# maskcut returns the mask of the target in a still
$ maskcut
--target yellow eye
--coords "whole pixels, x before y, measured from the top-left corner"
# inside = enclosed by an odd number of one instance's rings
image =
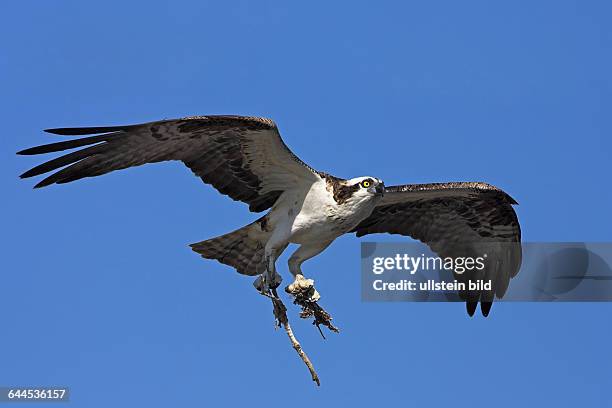
[[[367,180],[363,180],[365,181],[361,181],[363,182],[361,183],[363,188],[367,188],[370,187],[371,183],[371,182]]]

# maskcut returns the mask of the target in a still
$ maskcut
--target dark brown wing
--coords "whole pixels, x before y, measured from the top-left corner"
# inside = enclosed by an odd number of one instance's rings
[[[293,154],[283,142],[276,126],[272,120],[264,118],[233,116],[198,116],[125,126],[50,129],[46,132],[62,135],[96,135],[25,149],[17,154],[32,155],[85,147],[44,163],[22,174],[22,178],[40,175],[63,167],[38,183],[35,187],[41,187],[56,183],[66,183],[86,177],[99,176],[112,171],[144,164],[179,159],[206,183],[210,184],[222,193],[248,204],[251,211],[259,212],[271,207],[283,191],[312,183],[318,179],[317,173]]]
[[[466,291],[459,294],[467,303],[468,312],[472,315],[479,300],[484,316],[488,315],[494,296],[501,298],[507,289],[510,279],[518,273],[521,262],[521,234],[519,222],[512,205],[517,203],[509,195],[493,186],[483,183],[459,183],[438,183],[387,187],[384,197],[370,216],[359,224],[353,231],[359,236],[375,233],[385,233],[406,235],[423,242],[441,257],[480,257],[486,254],[485,267],[482,271],[473,271],[469,273],[454,274],[458,281],[478,279],[491,280],[493,284],[492,291]]]

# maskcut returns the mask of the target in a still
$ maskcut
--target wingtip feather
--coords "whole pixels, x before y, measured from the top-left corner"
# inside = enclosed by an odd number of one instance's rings
[[[18,155],[35,155],[39,149],[39,147],[31,147],[33,148],[29,148],[21,150],[15,153]]]
[[[65,135],[70,136],[83,135],[99,133],[103,132],[96,132],[97,128],[49,128],[42,131],[53,134],[58,135]]]
[[[472,317],[475,313],[477,306],[478,302],[472,302],[468,301],[467,303],[466,301],[466,309],[469,316]]]
[[[54,134],[60,134],[56,132],[59,130],[61,130],[61,128],[50,128],[46,129],[43,129],[44,132]]]
[[[38,183],[32,188],[37,189],[48,186],[54,183],[53,181],[48,180],[48,178],[46,178]]]
[[[28,178],[42,174],[43,173],[37,172],[36,173],[36,168],[34,168],[29,170],[28,170],[19,175],[19,178],[23,179]]]
[[[482,314],[484,317],[488,317],[489,314],[492,306],[493,302],[481,301],[481,310]]]
[[[44,132],[59,135],[74,136],[87,135],[116,132],[119,131],[126,131],[135,126],[136,125],[129,125],[125,126],[115,126],[93,127],[85,127],[63,128],[52,128],[44,129]]]

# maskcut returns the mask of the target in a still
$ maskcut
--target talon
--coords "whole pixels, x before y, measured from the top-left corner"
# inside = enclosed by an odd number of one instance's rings
[[[265,294],[269,292],[270,288],[267,284],[266,280],[263,275],[259,275],[253,283],[253,285],[261,294]]]
[[[272,290],[276,289],[280,284],[282,282],[282,278],[279,274],[275,272],[270,279],[268,272],[265,272],[260,275],[257,278],[253,283],[253,285],[261,294],[266,295],[270,294]]]
[[[311,302],[316,302],[320,299],[320,295],[314,286],[314,280],[310,279],[306,279],[301,275],[297,274],[295,278],[294,282],[287,286],[285,289],[286,292],[292,295],[297,299],[304,301]]]

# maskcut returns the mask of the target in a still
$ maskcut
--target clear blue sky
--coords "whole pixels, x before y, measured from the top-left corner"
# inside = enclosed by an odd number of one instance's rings
[[[228,406],[253,403],[299,407],[398,404],[405,406],[609,406],[612,386],[610,304],[496,304],[489,318],[468,318],[461,304],[371,304],[360,301],[359,239],[344,236],[320,256],[304,265],[343,332],[324,341],[308,322],[297,322],[295,306],[289,310],[298,334],[319,371],[323,386],[315,388],[282,331],[274,332],[270,303],[251,288],[251,281],[223,265],[200,259],[186,244],[225,233],[258,217],[205,185],[178,164],[151,165],[80,182],[33,191],[33,180],[19,181],[17,175],[41,160],[37,157],[17,157],[14,151],[56,139],[41,132],[42,128],[133,123],[196,114],[242,114],[268,116],[276,120],[288,145],[311,166],[345,177],[373,174],[388,184],[478,179],[500,186],[518,200],[525,241],[612,241],[610,176],[612,121],[612,7],[605,1],[331,2],[160,2],[3,2],[0,8],[2,145],[0,162],[2,234],[0,302],[0,385],[69,385],[73,391],[73,406]],[[287,282],[286,256],[278,263]]]

